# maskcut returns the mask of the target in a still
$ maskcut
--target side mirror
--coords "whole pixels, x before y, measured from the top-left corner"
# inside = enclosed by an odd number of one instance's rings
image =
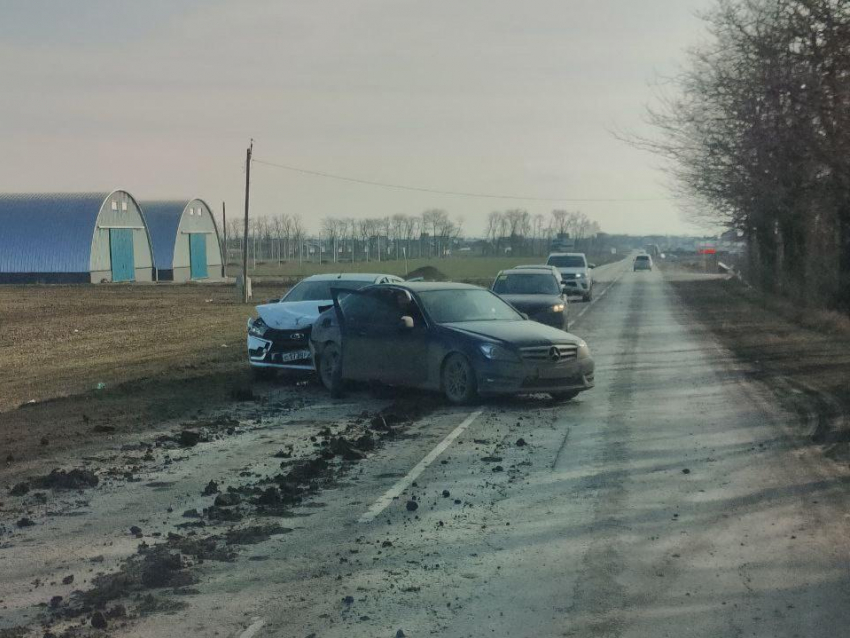
[[[593,269],[597,266],[596,265],[591,263],[589,265],[588,263],[588,267],[591,269]]]
[[[274,299],[269,299],[266,303],[268,304],[279,303],[280,299],[278,298],[272,298]]]
[[[520,312],[520,314],[523,318],[524,320],[528,320],[529,318],[528,314],[523,312]]]
[[[401,328],[407,330],[414,328],[414,321],[412,317],[408,316],[401,316],[400,326]]]
[[[568,292],[568,288],[566,285],[562,285],[561,288],[562,293],[566,294]]]

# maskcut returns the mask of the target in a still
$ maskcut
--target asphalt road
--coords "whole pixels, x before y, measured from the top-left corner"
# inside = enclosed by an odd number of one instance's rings
[[[468,409],[440,408],[362,462],[338,485],[322,492],[285,523],[295,530],[246,549],[234,564],[208,563],[187,608],[175,614],[152,614],[111,634],[125,636],[349,637],[354,636],[471,636],[684,637],[782,636],[806,638],[850,635],[850,577],[848,555],[847,473],[796,446],[799,424],[773,406],[765,390],[744,381],[731,355],[718,346],[677,303],[664,276],[657,271],[632,273],[627,262],[599,268],[595,302],[575,305],[573,331],[589,343],[597,362],[596,388],[565,405],[537,397],[486,402]],[[334,404],[324,397],[278,419],[265,419],[251,434],[199,453],[168,475],[181,494],[197,494],[212,469],[262,468],[261,451],[289,436],[298,437],[377,400],[357,393]],[[146,508],[156,512],[179,497],[166,487],[143,500],[118,490],[96,497],[90,508],[125,525]],[[81,556],[104,552],[109,529],[70,521],[61,536]],[[56,528],[0,553],[0,571],[5,564],[23,582],[28,554],[57,534]],[[0,595],[18,616],[35,598],[6,589]],[[415,497],[418,508],[409,512],[405,504]],[[56,563],[39,563],[46,574]],[[96,535],[98,548],[85,550]]]

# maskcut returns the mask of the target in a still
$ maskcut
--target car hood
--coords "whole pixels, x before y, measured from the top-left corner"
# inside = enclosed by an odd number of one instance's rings
[[[524,321],[488,321],[445,323],[440,326],[452,331],[490,341],[498,341],[518,347],[572,343],[578,343],[579,337],[555,328],[532,321],[522,320]]]
[[[523,312],[535,311],[555,305],[564,303],[563,299],[558,295],[536,294],[501,294],[500,297],[517,309]]]
[[[257,313],[269,327],[280,330],[297,329],[311,326],[322,311],[333,304],[333,300],[322,300],[318,301],[286,302],[260,305],[256,307]]]

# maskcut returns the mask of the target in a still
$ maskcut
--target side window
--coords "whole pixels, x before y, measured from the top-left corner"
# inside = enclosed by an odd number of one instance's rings
[[[376,289],[361,293],[354,293],[347,295],[340,300],[340,306],[344,319],[351,324],[386,325],[397,325],[400,320],[401,315],[396,307],[392,303],[392,297],[388,294],[390,291]]]

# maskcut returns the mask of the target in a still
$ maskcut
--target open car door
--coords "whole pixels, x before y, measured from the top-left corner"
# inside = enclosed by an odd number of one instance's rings
[[[428,351],[428,337],[423,320],[408,292],[400,289],[382,286],[359,291],[331,290],[341,336],[342,378],[351,380],[376,381],[397,385],[416,385],[426,380],[427,366],[423,365]]]

